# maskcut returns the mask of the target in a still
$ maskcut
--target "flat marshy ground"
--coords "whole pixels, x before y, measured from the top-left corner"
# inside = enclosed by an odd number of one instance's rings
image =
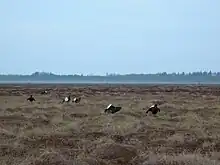
[[[50,164],[57,165],[175,165],[179,164],[196,165],[209,165],[220,164],[220,96],[220,87],[214,86],[118,86],[80,86],[54,85],[5,86],[1,85],[0,91],[0,164],[5,165],[46,165]],[[146,116],[144,108],[153,104],[157,102],[162,111],[155,116],[150,113]],[[76,104],[71,102],[62,104],[60,103],[63,97],[69,95],[82,97],[81,103]],[[104,110],[109,103],[111,103],[117,106],[122,106],[122,110],[114,114],[105,114]],[[25,101],[32,93],[37,102],[32,103]],[[46,87],[50,93],[46,95],[40,94]]]

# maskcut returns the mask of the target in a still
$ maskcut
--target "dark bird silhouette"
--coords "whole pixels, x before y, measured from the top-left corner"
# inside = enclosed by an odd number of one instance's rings
[[[153,105],[146,111],[147,114],[150,110],[152,113],[153,114],[158,114],[156,113],[160,112],[160,108],[157,107],[157,104]]]
[[[105,109],[105,113],[112,113],[113,114],[121,110],[123,108],[118,106],[117,107],[112,105],[113,104],[109,104],[107,108]]]
[[[77,97],[79,98],[75,97],[73,100],[74,103],[79,103],[81,101],[81,97]]]
[[[42,96],[44,94],[48,94],[48,92],[49,91],[45,90],[41,92]]]
[[[67,102],[69,102],[71,99],[70,94],[69,96],[64,98],[62,101],[62,103]]]
[[[31,102],[36,101],[34,97],[33,97],[31,94],[29,98],[26,99]]]

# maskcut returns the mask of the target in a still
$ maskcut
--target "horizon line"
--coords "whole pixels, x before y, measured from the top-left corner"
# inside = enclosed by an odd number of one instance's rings
[[[51,72],[38,71],[31,73],[27,74],[11,73],[1,73],[0,76],[25,76],[42,75],[46,75],[65,76],[118,76],[135,75],[152,75],[165,74],[169,75],[174,74],[182,74],[184,73],[185,75],[195,73],[209,73],[216,74],[220,73],[220,71],[213,71],[209,70],[209,71],[202,70],[200,71],[194,71],[186,72],[182,71],[180,72],[165,72],[167,71],[162,72],[146,73],[123,73],[125,74],[119,73],[114,73],[98,74],[91,73],[89,74],[77,73],[67,74],[69,73],[64,74],[60,74]]]

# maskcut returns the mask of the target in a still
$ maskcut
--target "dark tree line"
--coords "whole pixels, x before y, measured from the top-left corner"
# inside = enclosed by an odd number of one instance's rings
[[[117,74],[106,74],[105,76],[93,75],[79,75],[75,74],[71,75],[58,75],[51,73],[40,72],[36,72],[30,75],[0,75],[0,81],[59,81],[88,82],[92,81],[95,82],[175,82],[198,82],[196,83],[203,82],[220,82],[220,72],[214,72],[208,71],[210,72],[197,72],[183,73],[185,72],[179,73],[165,73],[167,72],[152,74],[127,74],[123,75]]]

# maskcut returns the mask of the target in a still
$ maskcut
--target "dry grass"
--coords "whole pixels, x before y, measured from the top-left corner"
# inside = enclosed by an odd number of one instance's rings
[[[5,165],[46,165],[50,164],[57,165],[175,165],[179,164],[184,165],[216,165],[220,164],[220,107],[219,98],[220,87],[212,86],[150,86],[83,86],[67,86],[63,85],[45,86],[0,86],[0,164]],[[80,104],[69,103],[60,105],[61,97],[70,93],[73,96],[82,96],[82,100]],[[143,108],[157,102],[161,107],[161,112],[155,116],[149,114],[147,117]],[[122,110],[115,114],[104,114],[104,108],[110,103],[122,106]],[[34,104],[25,101],[29,94],[33,94],[37,100]],[[50,93],[47,96],[38,94],[45,88],[49,88]]]

